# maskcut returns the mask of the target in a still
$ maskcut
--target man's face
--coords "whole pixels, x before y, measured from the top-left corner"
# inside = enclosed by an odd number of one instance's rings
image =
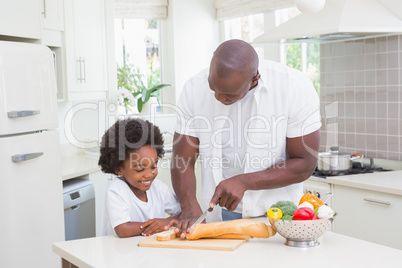
[[[222,78],[217,76],[216,72],[213,66],[211,66],[208,79],[209,86],[212,91],[214,91],[216,99],[225,105],[230,105],[236,102],[246,96],[247,92],[254,87],[257,83],[259,78],[259,73],[252,79],[246,79],[242,74],[234,73],[228,77]]]

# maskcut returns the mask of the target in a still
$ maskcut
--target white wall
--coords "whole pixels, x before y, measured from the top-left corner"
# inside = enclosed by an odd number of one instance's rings
[[[164,77],[164,82],[174,81],[175,85],[175,100],[179,98],[183,86],[187,79],[196,74],[203,69],[209,66],[210,60],[215,49],[219,44],[219,24],[215,18],[215,9],[213,4],[213,0],[169,0],[168,19],[163,27],[166,29],[165,35],[162,41],[170,49],[164,52],[164,59],[163,66],[165,72],[167,68],[170,72],[165,74],[171,77]],[[166,59],[166,53],[170,54]]]

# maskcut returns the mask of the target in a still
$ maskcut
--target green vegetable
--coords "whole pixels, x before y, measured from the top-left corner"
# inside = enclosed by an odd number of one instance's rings
[[[314,209],[315,215],[316,217],[318,215],[318,211],[319,207],[318,207]]]
[[[282,220],[293,220],[293,217],[290,215],[286,215],[282,217]]]
[[[283,215],[284,216],[288,215],[293,216],[293,214],[298,208],[293,202],[289,201],[278,201],[277,203],[272,205],[270,208],[278,208],[282,211]]]

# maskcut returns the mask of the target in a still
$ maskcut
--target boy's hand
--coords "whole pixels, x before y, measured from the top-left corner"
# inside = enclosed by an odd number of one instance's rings
[[[166,226],[171,223],[175,221],[177,225],[177,220],[170,218],[156,218],[154,219],[150,219],[144,222],[140,227],[142,229],[143,229],[142,235],[147,236],[149,236],[156,233],[168,230],[168,228],[165,229]]]

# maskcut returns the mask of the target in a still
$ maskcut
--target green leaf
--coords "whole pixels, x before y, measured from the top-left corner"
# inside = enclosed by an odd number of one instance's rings
[[[141,98],[143,103],[144,101],[144,103],[148,102],[148,101],[150,97],[152,92],[150,92],[152,91],[146,88],[144,88],[142,92],[142,96]]]
[[[140,113],[141,113],[141,112],[143,108],[143,104],[145,103],[142,102],[142,98],[138,98],[137,103],[137,108]]]
[[[151,92],[152,93],[153,93],[165,87],[170,86],[172,85],[169,84],[162,84],[155,86],[149,89]]]

